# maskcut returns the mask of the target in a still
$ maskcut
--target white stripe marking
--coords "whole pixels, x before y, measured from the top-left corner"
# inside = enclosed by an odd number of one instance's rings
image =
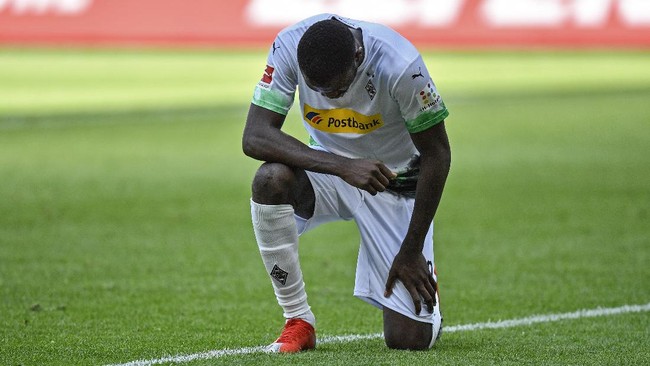
[[[614,315],[628,313],[646,312],[650,311],[650,303],[642,305],[626,305],[614,308],[601,308],[581,310],[575,312],[558,314],[536,315],[524,318],[481,323],[451,326],[444,327],[443,333],[451,333],[461,331],[470,331],[488,329],[496,329],[505,328],[574,319]],[[172,356],[149,360],[141,360],[118,364],[106,365],[109,366],[147,366],[168,363],[183,363],[198,360],[214,359],[226,356],[244,355],[264,352],[265,346],[215,350],[193,354]],[[318,340],[318,344],[354,342],[354,341],[378,339],[383,337],[383,333],[377,333],[363,335],[359,334],[335,336],[328,336],[322,337]]]

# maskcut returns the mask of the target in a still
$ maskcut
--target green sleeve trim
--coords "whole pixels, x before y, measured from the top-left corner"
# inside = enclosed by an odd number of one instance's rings
[[[310,134],[309,139],[309,146],[320,147],[320,144],[314,140],[312,136]]]
[[[445,108],[438,111],[427,111],[422,113],[414,119],[406,122],[407,129],[410,133],[414,133],[421,132],[443,121],[449,114],[448,110]]]
[[[256,86],[253,96],[252,103],[260,107],[268,109],[275,112],[286,116],[293,102],[293,96],[289,96],[276,91],[268,90],[258,86]]]
[[[271,110],[272,111],[286,116],[289,113],[285,109],[272,104],[264,101],[261,101],[253,99],[252,104],[254,104],[260,107]]]

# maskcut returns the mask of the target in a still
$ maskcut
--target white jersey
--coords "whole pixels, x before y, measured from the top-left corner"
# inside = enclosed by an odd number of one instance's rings
[[[331,14],[322,14],[307,19],[283,30],[278,34],[269,53],[265,73],[255,89],[252,104],[286,115],[293,104],[295,93],[299,90],[299,100],[303,123],[311,138],[312,147],[350,158],[369,158],[381,160],[392,171],[399,172],[405,170],[412,157],[418,154],[409,134],[423,131],[442,121],[448,116],[448,112],[419,53],[411,43],[395,31],[383,25],[344,18]],[[365,56],[348,91],[340,98],[330,99],[311,89],[307,86],[298,65],[297,46],[303,34],[314,22],[334,18],[351,27],[362,30]]]

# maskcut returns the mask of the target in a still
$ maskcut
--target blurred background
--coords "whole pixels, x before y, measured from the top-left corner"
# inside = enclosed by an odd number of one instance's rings
[[[614,51],[647,51],[650,47],[650,2],[642,0],[360,0],[234,0],[225,2],[208,0],[3,0],[0,4],[0,112],[51,110],[86,110],[163,107],[167,105],[184,106],[214,106],[249,93],[255,80],[247,73],[256,67],[260,76],[264,56],[251,56],[251,52],[266,52],[276,33],[283,27],[313,14],[331,12],[354,18],[385,23],[399,31],[424,51],[453,51],[458,56],[466,52],[516,51],[520,54],[535,51],[548,51],[542,58],[557,52],[596,51],[589,58],[603,60],[602,78],[616,80],[618,71],[626,72],[624,65],[606,63],[606,53]],[[473,84],[479,78],[517,84],[521,79],[512,75],[509,68],[517,65],[505,60],[464,67],[463,74],[433,71],[437,82],[445,82],[451,76],[448,93],[467,80]],[[540,63],[527,76],[561,88],[572,81]],[[134,58],[128,52],[171,50],[178,52],[175,56],[165,55],[165,61],[155,62],[156,57],[141,54]],[[570,75],[576,82],[596,83],[600,80],[587,80],[579,65]],[[96,55],[107,52],[114,54],[114,58],[103,58]],[[26,57],[33,52],[39,53],[39,57]],[[149,68],[160,72],[142,73]],[[206,51],[226,51],[216,55]],[[475,83],[479,89],[488,83]],[[214,57],[222,62],[217,68]],[[524,81],[531,88],[538,87]]]
[[[455,325],[629,304],[648,304],[650,292],[650,153],[650,0],[0,0],[0,365],[40,365],[103,364],[265,344],[276,336],[282,320],[253,238],[248,201],[251,179],[259,163],[241,154],[241,135],[254,87],[262,76],[271,44],[278,30],[310,15],[326,12],[390,25],[419,47],[450,113],[446,125],[453,151],[452,169],[436,219],[436,257],[446,324]],[[604,321],[556,323],[524,331],[513,329],[487,335],[479,332],[448,334],[436,353],[387,353],[378,338],[337,348],[338,364],[401,364],[423,363],[423,358],[437,364],[597,364],[648,364],[649,315],[645,312]],[[359,238],[354,223],[335,223],[301,239],[301,257],[311,304],[319,318],[320,334],[377,334],[381,329],[381,315],[351,296]],[[295,107],[285,123],[285,130],[308,141]],[[324,352],[307,355],[317,364],[333,360],[327,344]],[[244,355],[241,364],[256,364]],[[260,365],[270,360],[257,355]]]
[[[234,47],[266,45],[280,28],[314,14],[331,12],[354,18],[384,23],[395,28],[420,46],[463,48],[512,47],[536,47],[547,46],[616,48],[649,47],[650,5],[644,0],[363,0],[356,1],[336,0],[233,0],[228,2],[204,0],[183,1],[179,0],[139,0],[5,0],[0,3],[0,42],[7,44],[92,45],[176,45],[229,46]]]

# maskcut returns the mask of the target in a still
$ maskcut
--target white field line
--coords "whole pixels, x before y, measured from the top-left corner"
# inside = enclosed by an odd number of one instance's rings
[[[451,326],[444,327],[443,333],[450,333],[462,331],[471,331],[487,329],[494,329],[507,328],[565,320],[615,315],[619,314],[628,313],[646,312],[650,311],[650,303],[642,305],[626,305],[614,308],[601,308],[581,310],[575,312],[555,314],[539,315],[535,315],[523,318],[471,324]],[[215,350],[194,354],[170,356],[151,360],[140,360],[119,364],[105,365],[108,366],[148,366],[167,363],[183,363],[198,360],[203,360],[220,358],[226,356],[244,355],[264,352],[265,346]],[[383,333],[377,333],[373,334],[358,334],[334,336],[319,337],[318,344],[337,343],[341,343],[382,338]]]

